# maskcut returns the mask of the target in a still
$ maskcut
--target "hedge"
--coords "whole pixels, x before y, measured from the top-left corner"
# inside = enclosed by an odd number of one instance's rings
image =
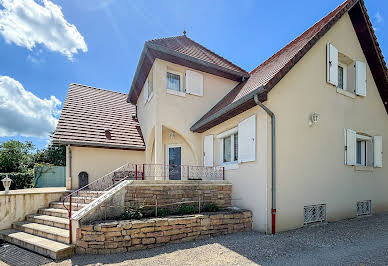
[[[33,171],[27,171],[29,172],[21,173],[7,173],[9,178],[13,179],[12,180],[10,188],[11,190],[16,189],[20,189],[29,188],[33,187],[34,179],[34,175]],[[6,177],[6,173],[0,173],[0,180]],[[0,191],[4,191],[5,190],[3,186],[2,182],[0,182]]]

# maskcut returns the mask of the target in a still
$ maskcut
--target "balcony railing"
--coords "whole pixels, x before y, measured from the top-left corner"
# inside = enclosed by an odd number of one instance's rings
[[[84,195],[94,191],[107,191],[109,190],[121,182],[128,179],[137,180],[206,180],[204,181],[213,180],[224,180],[224,167],[207,167],[203,166],[181,165],[146,164],[132,164],[128,163],[126,164],[73,192],[66,196],[63,200],[63,206],[68,211],[69,223],[69,237],[70,243],[72,242],[71,231],[71,225],[72,205],[75,204],[78,210],[78,204],[88,204],[88,198],[82,197]],[[77,202],[73,203],[72,198],[77,196]]]

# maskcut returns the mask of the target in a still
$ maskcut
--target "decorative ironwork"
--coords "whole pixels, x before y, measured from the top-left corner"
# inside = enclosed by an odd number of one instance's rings
[[[144,175],[145,179],[151,179],[157,177],[164,180],[168,180],[172,177],[181,177],[178,179],[185,180],[224,180],[224,172],[223,167],[206,167],[202,166],[182,165],[177,165],[147,164],[143,164],[144,171]]]
[[[364,201],[358,201],[357,204],[357,214],[358,216],[365,215],[370,215],[371,213],[371,200],[366,200]]]
[[[322,222],[326,220],[326,205],[324,204],[318,204],[320,205],[315,205],[305,206],[304,209],[304,224],[316,223],[317,222]]]
[[[169,180],[171,176],[175,179],[192,180],[224,180],[224,171],[223,167],[206,167],[200,166],[178,165],[146,164],[130,164],[128,163],[113,171],[69,194],[63,200],[63,206],[68,211],[69,223],[69,237],[70,243],[72,242],[71,235],[71,224],[72,206],[79,210],[81,205],[83,207],[95,200],[96,196],[100,196],[104,194],[99,192],[107,191],[116,186],[125,180],[132,180],[157,179]]]

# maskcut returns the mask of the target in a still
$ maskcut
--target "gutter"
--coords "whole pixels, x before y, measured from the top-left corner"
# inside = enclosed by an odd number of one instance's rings
[[[275,118],[275,114],[262,103],[259,101],[259,97],[257,93],[254,96],[254,100],[256,104],[266,111],[267,113],[271,118],[271,147],[272,161],[271,159],[272,168],[271,191],[272,199],[271,204],[272,226],[272,234],[276,234],[276,145]]]

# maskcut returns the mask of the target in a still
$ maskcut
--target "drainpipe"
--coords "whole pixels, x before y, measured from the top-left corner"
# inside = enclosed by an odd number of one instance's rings
[[[70,144],[67,145],[68,147],[69,154],[68,152],[69,158],[69,180],[70,178],[69,182],[70,186],[69,190],[70,189],[72,188],[72,153]]]
[[[271,145],[272,161],[272,181],[271,179],[272,185],[271,184],[272,194],[272,202],[271,206],[272,222],[272,234],[276,234],[276,151],[276,147],[275,120],[275,114],[270,110],[262,103],[259,100],[258,94],[254,94],[254,100],[256,104],[266,111],[267,113],[271,118],[271,138],[272,142]]]

